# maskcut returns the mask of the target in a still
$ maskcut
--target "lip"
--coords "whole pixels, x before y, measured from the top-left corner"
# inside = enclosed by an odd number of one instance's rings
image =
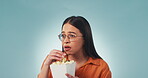
[[[71,48],[70,46],[64,46],[64,51],[68,51],[72,49]]]

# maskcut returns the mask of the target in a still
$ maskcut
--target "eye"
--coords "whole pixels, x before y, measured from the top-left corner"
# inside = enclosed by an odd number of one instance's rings
[[[62,35],[61,33],[61,37],[64,38],[67,36],[63,34]]]
[[[75,38],[77,36],[75,35],[70,34],[69,37],[71,38]]]

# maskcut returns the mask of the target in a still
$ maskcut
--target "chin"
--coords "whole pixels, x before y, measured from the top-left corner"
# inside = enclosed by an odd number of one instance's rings
[[[70,51],[65,51],[67,55],[72,55],[74,53]]]

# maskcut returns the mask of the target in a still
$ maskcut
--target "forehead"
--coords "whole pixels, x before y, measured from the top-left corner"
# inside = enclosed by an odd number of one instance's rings
[[[78,29],[72,25],[68,23],[67,23],[65,24],[64,25],[62,31],[62,33],[74,33],[75,34],[80,33],[79,29]]]

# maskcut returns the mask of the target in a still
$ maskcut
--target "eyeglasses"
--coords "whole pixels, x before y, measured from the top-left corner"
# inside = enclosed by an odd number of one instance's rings
[[[71,41],[76,41],[77,39],[77,37],[84,37],[82,36],[77,36],[76,34],[74,35],[75,34],[70,34],[66,35],[61,33],[61,34],[58,35],[59,39],[62,41],[63,41],[67,38],[66,37]]]

